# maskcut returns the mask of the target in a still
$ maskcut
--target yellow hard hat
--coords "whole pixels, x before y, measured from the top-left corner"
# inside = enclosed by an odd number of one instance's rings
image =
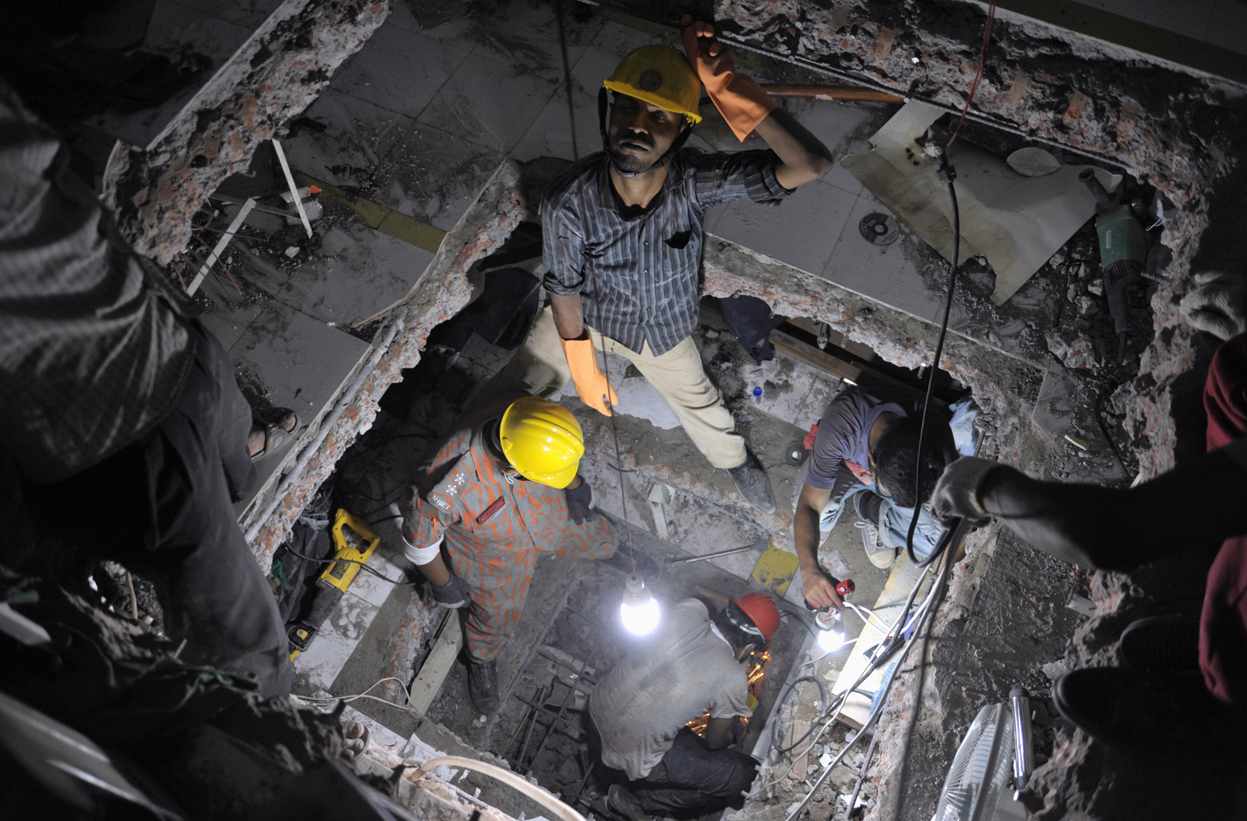
[[[701,82],[683,53],[668,45],[650,45],[633,50],[622,59],[611,76],[604,81],[604,88],[633,97],[675,113],[683,114],[692,125],[701,121],[698,106],[701,89]]]
[[[584,452],[584,440],[582,430],[577,420],[568,410],[554,403],[535,397],[524,397],[512,403],[502,417],[499,433],[501,448],[509,463],[525,478],[556,488],[565,488],[576,476],[580,459]]]

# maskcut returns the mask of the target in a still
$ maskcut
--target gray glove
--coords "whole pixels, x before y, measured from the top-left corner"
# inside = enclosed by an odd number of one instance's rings
[[[936,519],[946,526],[955,518],[965,519],[973,523],[987,520],[991,516],[983,507],[978,494],[987,475],[997,468],[1002,467],[999,463],[976,457],[961,457],[947,467],[936,484],[930,501],[932,514]]]
[[[1205,271],[1194,274],[1193,279],[1197,287],[1182,298],[1179,307],[1180,313],[1194,330],[1206,332],[1224,341],[1247,331],[1247,286],[1244,276],[1216,271]]]
[[[569,515],[576,525],[582,525],[587,521],[593,521],[595,517],[593,511],[595,501],[590,484],[582,478],[581,484],[573,490],[569,488],[565,489],[565,494]]]
[[[430,585],[433,595],[438,604],[449,609],[458,609],[472,604],[470,586],[462,579],[452,573],[448,582],[443,586]]]

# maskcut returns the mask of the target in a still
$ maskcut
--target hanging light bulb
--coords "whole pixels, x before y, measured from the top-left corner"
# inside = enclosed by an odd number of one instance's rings
[[[621,608],[621,618],[626,629],[631,633],[637,635],[645,635],[651,633],[657,626],[660,616],[659,604],[653,597],[651,592],[638,575],[630,575],[627,580]]]
[[[815,619],[816,624],[819,629],[817,640],[818,646],[825,652],[831,652],[845,646],[845,636],[843,626],[843,618],[840,611],[829,611],[818,613]]]

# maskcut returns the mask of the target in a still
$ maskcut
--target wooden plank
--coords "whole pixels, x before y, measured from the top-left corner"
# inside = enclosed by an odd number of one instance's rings
[[[847,339],[842,333],[829,329],[828,337],[830,344],[842,349],[868,362],[877,361],[877,355],[869,346]],[[794,317],[787,320],[791,324],[813,335],[817,336],[819,332],[817,321],[804,317]]]
[[[448,610],[433,646],[410,687],[409,698],[410,706],[421,716],[425,715],[441,688],[457,657],[462,645],[462,634],[457,613]]]
[[[862,368],[836,357],[780,331],[774,329],[770,335],[770,340],[775,347],[805,362],[840,378],[855,383],[859,382],[862,372]]]

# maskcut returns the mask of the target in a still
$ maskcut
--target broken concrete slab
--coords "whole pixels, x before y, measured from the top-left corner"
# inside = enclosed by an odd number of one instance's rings
[[[190,242],[193,215],[223,180],[248,168],[256,147],[307,106],[326,85],[332,72],[351,55],[384,20],[389,8],[384,3],[345,8],[333,0],[285,0],[144,149],[115,148],[104,174],[102,197],[124,235],[140,253],[167,263]]]

